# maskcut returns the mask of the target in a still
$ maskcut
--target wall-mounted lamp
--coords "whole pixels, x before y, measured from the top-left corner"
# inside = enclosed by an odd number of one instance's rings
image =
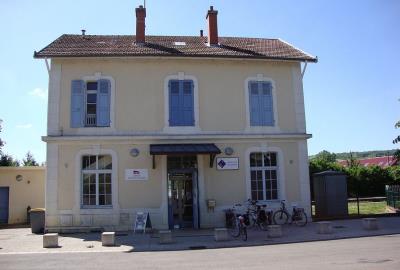
[[[130,150],[130,154],[132,157],[136,157],[139,156],[140,152],[139,150],[140,149],[134,148]]]

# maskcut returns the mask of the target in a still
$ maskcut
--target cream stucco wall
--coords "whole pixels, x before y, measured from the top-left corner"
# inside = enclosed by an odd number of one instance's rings
[[[113,150],[116,154],[116,168],[118,192],[112,195],[118,197],[117,204],[111,209],[106,210],[109,225],[119,226],[121,221],[121,215],[128,214],[128,223],[131,228],[136,211],[145,210],[151,212],[152,222],[156,228],[165,228],[167,224],[167,184],[166,157],[156,156],[156,168],[152,170],[152,158],[149,152],[149,143],[162,143],[163,141],[146,140],[140,141],[119,140],[115,142],[103,141],[99,140],[90,142],[63,142],[58,147],[58,169],[57,186],[58,198],[57,213],[53,226],[61,226],[62,215],[68,215],[68,225],[83,225],[78,220],[80,215],[90,215],[103,214],[100,209],[81,209],[80,204],[80,173],[80,153],[87,150],[92,151]],[[239,170],[229,171],[218,171],[215,166],[209,168],[209,155],[198,155],[199,169],[199,200],[201,227],[209,227],[223,224],[223,210],[239,202],[243,202],[249,198],[249,178],[246,162],[249,149],[258,148],[263,151],[274,151],[279,148],[278,160],[281,160],[279,177],[281,193],[279,199],[285,199],[289,202],[296,202],[302,204],[303,199],[300,194],[299,177],[298,142],[294,140],[261,140],[253,139],[237,140],[233,139],[227,140],[199,140],[185,141],[185,143],[215,143],[221,150],[230,145],[234,150],[233,157],[239,157],[240,166]],[[125,169],[134,169],[149,169],[149,181],[125,181]],[[215,212],[208,212],[206,205],[206,199],[216,199],[217,207]],[[140,149],[140,155],[136,157],[129,156],[129,152],[133,147]],[[278,201],[267,202],[272,207],[278,206]],[[168,143],[179,143],[179,141],[169,140]],[[90,225],[96,225],[92,218]],[[216,157],[226,156],[221,154]]]
[[[45,167],[0,167],[0,187],[9,187],[9,224],[25,223],[27,220],[27,207],[36,208],[44,208],[45,204]],[[16,176],[21,175],[23,179],[20,181],[16,181]]]
[[[198,83],[199,95],[199,126],[202,131],[243,131],[246,127],[246,117],[245,82],[247,78],[261,76],[273,79],[275,83],[278,124],[281,132],[298,132],[295,105],[295,81],[299,81],[300,64],[295,62],[247,61],[234,60],[170,59],[161,58],[161,59],[113,59],[106,60],[82,59],[75,59],[53,60],[52,65],[56,70],[60,69],[60,90],[59,127],[64,135],[78,134],[78,129],[70,129],[70,96],[71,80],[80,79],[86,76],[92,76],[96,73],[114,78],[115,84],[115,109],[114,126],[117,132],[161,132],[164,127],[164,92],[165,78],[170,75],[176,75],[180,72],[195,77]]]

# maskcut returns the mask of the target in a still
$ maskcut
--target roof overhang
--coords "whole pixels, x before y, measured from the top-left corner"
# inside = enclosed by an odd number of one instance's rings
[[[153,169],[155,169],[155,155],[189,155],[210,154],[210,167],[212,167],[214,162],[215,156],[221,153],[221,151],[215,144],[211,143],[205,143],[201,144],[150,144],[150,153],[153,157]]]

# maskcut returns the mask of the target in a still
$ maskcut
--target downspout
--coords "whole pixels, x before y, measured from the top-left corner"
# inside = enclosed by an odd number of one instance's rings
[[[301,79],[303,80],[304,75],[307,67],[307,63],[309,62],[305,61],[305,63],[303,67],[303,69],[301,73]]]
[[[50,76],[50,67],[48,61],[48,59],[47,58],[43,59],[45,60],[46,66],[49,76]]]

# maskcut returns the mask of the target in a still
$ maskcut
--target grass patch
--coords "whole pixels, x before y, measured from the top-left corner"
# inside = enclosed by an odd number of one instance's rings
[[[381,201],[383,202],[360,202],[359,204],[360,210],[360,214],[381,214],[386,213],[386,201]],[[349,202],[348,205],[349,215],[351,215],[358,214],[357,207],[357,202]]]
[[[363,202],[360,202],[360,213],[361,215],[370,214],[382,214],[386,213],[386,201],[378,202],[372,202],[367,201]],[[357,202],[349,202],[348,205],[348,209],[349,215],[356,215],[358,214],[357,207]],[[312,214],[315,215],[315,207],[313,204],[312,209]]]

